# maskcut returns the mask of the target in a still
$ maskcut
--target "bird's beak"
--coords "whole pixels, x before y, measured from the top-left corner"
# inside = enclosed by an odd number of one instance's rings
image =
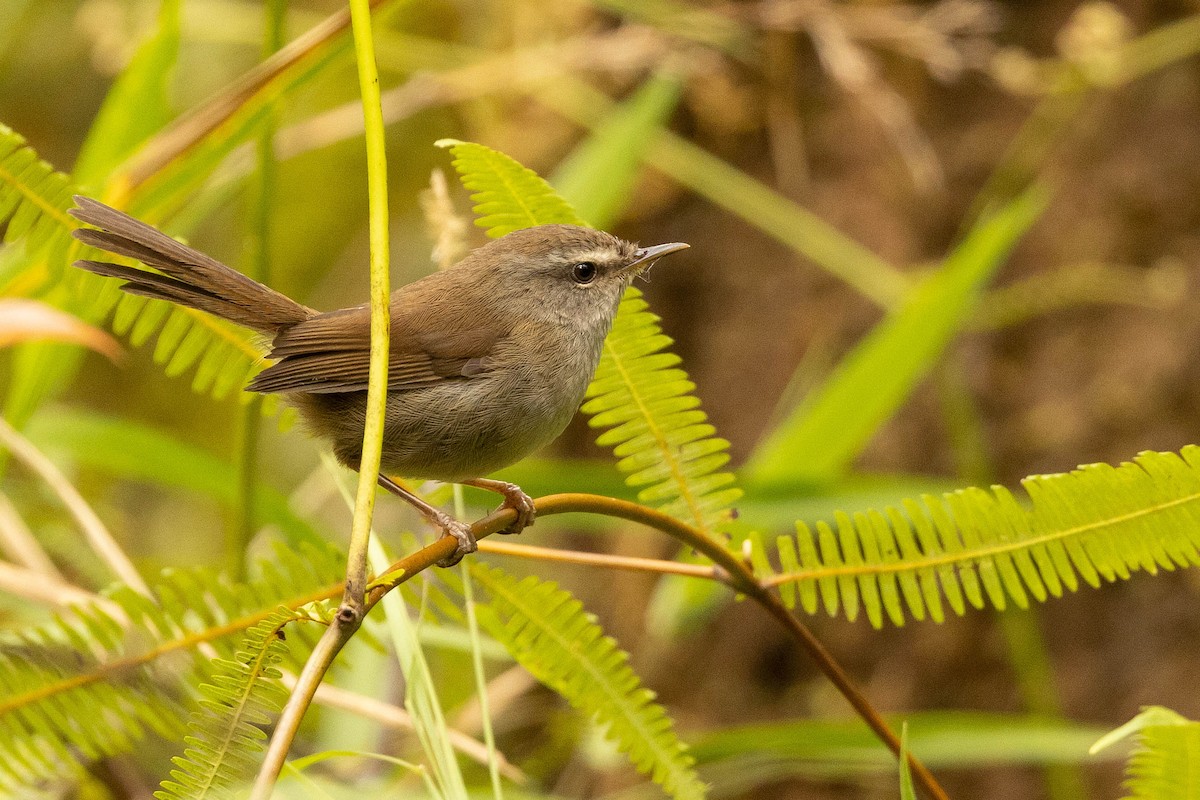
[[[688,244],[680,242],[674,242],[648,247],[638,248],[635,253],[635,259],[623,268],[622,272],[637,275],[649,268],[659,257],[690,248]]]

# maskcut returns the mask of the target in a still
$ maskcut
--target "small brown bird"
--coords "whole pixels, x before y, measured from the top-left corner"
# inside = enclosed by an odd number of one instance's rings
[[[545,225],[517,231],[478,248],[453,267],[401,287],[390,296],[391,338],[381,472],[402,476],[460,483],[500,493],[518,517],[506,533],[516,533],[534,521],[534,503],[517,485],[483,477],[517,461],[557,437],[575,414],[598,363],[602,346],[627,285],[660,257],[689,247],[681,242],[642,248],[604,232],[570,225]],[[122,290],[195,308],[273,337],[267,358],[274,362],[251,380],[248,391],[283,394],[299,411],[311,433],[330,441],[338,461],[354,470],[359,467],[364,426],[370,340],[370,310],[364,305],[321,314],[148,226],[97,201],[77,195],[72,216],[101,230],[79,229],[73,233],[83,244],[138,260],[157,273],[88,259],[74,265],[99,275],[124,279]],[[477,547],[468,525],[447,515],[381,474],[379,483],[411,504],[458,543],[456,553],[442,565],[450,566]]]

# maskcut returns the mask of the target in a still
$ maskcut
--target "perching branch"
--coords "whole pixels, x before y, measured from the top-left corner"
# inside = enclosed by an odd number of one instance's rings
[[[809,654],[881,740],[899,757],[900,739],[853,681],[813,634],[736,555],[692,527],[661,512],[631,502],[594,495],[574,493],[545,496],[534,501],[539,518],[568,513],[591,513],[640,523],[667,534],[711,559],[716,566],[702,568],[709,574],[760,605],[775,617]],[[307,662],[288,705],[275,730],[252,800],[266,800],[314,693],[341,647],[322,646],[328,636],[323,638]],[[443,537],[391,565],[382,575],[368,583],[364,617],[388,592],[450,555],[458,545],[452,537]],[[483,518],[470,526],[479,541],[508,526],[515,518],[515,511],[503,508]],[[909,752],[908,760],[917,782],[931,799],[948,800],[948,796],[929,770]],[[515,555],[511,544],[502,548]],[[259,794],[259,785],[265,787],[266,794]],[[586,559],[571,559],[582,564]]]

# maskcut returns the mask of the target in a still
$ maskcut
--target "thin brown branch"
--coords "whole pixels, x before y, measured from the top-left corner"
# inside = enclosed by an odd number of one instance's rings
[[[809,653],[821,669],[879,738],[899,758],[902,752],[900,739],[832,655],[807,627],[795,615],[790,612],[774,594],[764,587],[749,593],[748,597],[766,608]],[[906,756],[916,781],[933,800],[949,800],[948,796],[932,774],[910,751]]]
[[[249,800],[270,800],[276,782],[283,767],[290,744],[330,665],[361,624],[361,619],[357,617],[344,618],[340,615],[335,615],[305,663],[280,717],[253,786]]]
[[[767,587],[760,583],[746,564],[722,545],[682,522],[658,511],[627,501],[587,494],[560,494],[539,498],[535,503],[539,517],[568,513],[594,513],[640,523],[668,534],[714,561],[718,576],[736,590],[763,606],[781,622],[885,744],[899,757],[901,751],[899,738],[846,672],[805,625],[785,607]],[[388,591],[447,555],[455,548],[455,541],[446,537],[397,562],[369,587],[367,605],[368,611]],[[910,753],[909,762],[917,781],[932,799],[947,800],[947,795],[927,768]],[[478,539],[497,531],[516,515],[510,509],[493,513],[472,526]]]
[[[58,608],[66,607],[71,605],[89,603],[101,605],[106,613],[117,618],[123,618],[123,613],[116,604],[109,600],[68,583],[61,578],[47,575],[40,572],[6,563],[0,561],[0,593],[2,593]]]
[[[37,540],[24,522],[16,508],[4,493],[0,491],[0,548],[9,559],[28,569],[52,579],[62,580],[63,576],[46,551]]]
[[[352,713],[380,724],[390,729],[411,732],[415,730],[413,719],[405,709],[387,702],[338,687],[324,682],[317,688],[314,698],[318,704]],[[488,753],[484,744],[461,730],[448,727],[447,738],[451,745],[462,754],[483,765],[488,764]],[[528,776],[520,769],[514,765],[498,750],[496,754],[501,773],[514,782],[522,785],[528,782]],[[297,677],[285,673],[282,680],[290,691],[296,686]]]
[[[6,421],[0,417],[0,445],[7,449],[22,463],[41,478],[57,495],[75,520],[93,550],[118,578],[140,593],[150,597],[149,588],[125,553],[117,543],[99,517],[78,491],[61,472],[54,463]]]
[[[539,560],[663,574],[674,574],[692,577],[722,580],[722,574],[711,566],[683,563],[675,561],[566,550],[496,541],[488,541],[479,544],[479,552]]]
[[[149,141],[126,165],[113,182],[119,193],[134,189],[175,160],[185,154],[235,114],[252,98],[261,92],[282,74],[346,31],[350,24],[350,13],[347,7],[325,19],[248,71],[217,95],[176,120],[173,124]],[[375,7],[388,0],[370,0],[370,6]]]

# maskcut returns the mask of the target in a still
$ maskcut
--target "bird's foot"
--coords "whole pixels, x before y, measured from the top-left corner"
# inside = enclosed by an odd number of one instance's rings
[[[466,555],[475,552],[478,548],[477,542],[469,524],[454,519],[445,514],[438,519],[438,524],[443,531],[443,536],[450,536],[457,540],[456,550],[449,556],[437,562],[438,567],[453,567]]]
[[[504,501],[497,510],[502,510],[508,508],[513,509],[517,515],[514,521],[499,533],[507,535],[519,534],[523,529],[533,524],[536,517],[536,510],[533,499],[515,484],[501,481],[495,481],[501,485],[493,488],[504,497]]]
[[[481,478],[461,482],[465,484],[500,494],[504,497],[504,502],[496,510],[513,509],[517,515],[514,521],[499,533],[508,535],[520,533],[524,528],[533,524],[535,520],[536,510],[533,499],[514,483],[498,480]]]

